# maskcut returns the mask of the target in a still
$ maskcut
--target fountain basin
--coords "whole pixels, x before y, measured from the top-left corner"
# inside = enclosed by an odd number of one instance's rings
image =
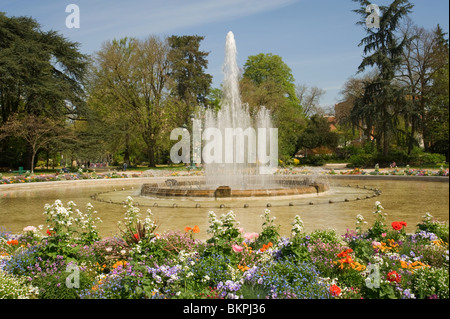
[[[258,187],[248,187],[241,189],[232,188],[226,185],[220,186],[216,188],[208,188],[204,180],[197,179],[195,180],[187,180],[167,179],[164,184],[158,183],[146,183],[142,185],[141,192],[141,196],[172,197],[194,197],[217,198],[235,198],[254,197],[258,198],[263,197],[286,196],[290,196],[310,194],[317,194],[325,192],[329,190],[329,185],[325,183],[319,183],[305,184],[303,180],[283,179],[275,179],[269,187],[262,188]]]

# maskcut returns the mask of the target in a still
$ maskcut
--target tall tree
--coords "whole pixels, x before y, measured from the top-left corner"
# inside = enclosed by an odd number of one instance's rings
[[[89,58],[78,51],[79,44],[69,41],[55,31],[43,31],[38,23],[30,17],[8,17],[0,11],[0,125],[8,121],[9,117],[16,113],[39,115],[55,119],[75,118],[84,111],[85,101],[83,82]],[[3,154],[7,153],[9,143],[7,139],[0,146],[0,163],[8,165],[11,163],[4,163]],[[28,145],[27,165],[29,169],[32,153],[31,145]]]
[[[305,121],[301,106],[295,92],[295,80],[290,69],[278,55],[266,54],[261,53],[255,56],[249,56],[244,66],[244,70],[240,85],[241,89],[242,101],[249,104],[250,111],[253,111],[261,106],[264,106],[271,111],[274,119],[274,125],[278,128],[279,148],[279,153],[282,158],[287,159],[291,158],[296,152],[297,141],[300,131],[305,125]]]
[[[154,167],[156,163],[156,154],[158,150],[158,144],[166,117],[165,103],[168,94],[167,85],[169,74],[169,62],[168,58],[169,48],[166,38],[161,39],[155,36],[150,36],[144,40],[128,38],[106,42],[96,56],[96,65],[92,79],[94,90],[99,90],[95,94],[101,98],[96,102],[103,102],[105,107],[110,107],[110,110],[115,110],[121,114],[119,119],[125,134],[125,146],[131,130],[140,133],[147,147],[147,157],[150,167]]]
[[[448,53],[445,55],[445,44],[443,34],[437,34],[439,27],[435,31],[430,31],[416,25],[409,19],[402,31],[406,38],[411,39],[405,46],[402,54],[403,58],[398,77],[399,81],[405,85],[408,96],[407,103],[403,112],[408,136],[408,155],[411,151],[413,146],[418,145],[416,139],[416,135],[420,133],[426,152],[431,148],[428,124],[428,117],[431,94],[435,73],[448,63]]]
[[[368,15],[366,9],[371,3],[366,0],[352,0],[360,3],[361,7],[353,11],[363,18],[357,23],[365,27],[367,34],[361,41],[359,46],[364,46],[364,58],[358,69],[359,73],[369,68],[375,67],[378,72],[376,79],[366,85],[363,97],[355,102],[351,115],[355,123],[364,121],[368,127],[373,127],[378,149],[385,156],[389,154],[390,138],[395,130],[397,117],[404,102],[404,94],[399,86],[395,85],[394,79],[402,60],[402,53],[407,40],[406,38],[399,39],[396,33],[402,18],[406,17],[413,7],[408,0],[395,0],[388,6],[380,6],[379,27],[374,29],[366,21]]]
[[[266,83],[270,83],[276,86],[276,90],[281,91],[287,98],[290,102],[298,106],[299,102],[295,90],[295,80],[292,74],[292,71],[288,65],[284,63],[281,57],[278,55],[260,53],[254,56],[249,56],[244,66],[243,77],[250,80],[255,86],[260,86]]]
[[[436,70],[433,74],[433,83],[430,90],[428,98],[430,102],[427,119],[428,137],[427,141],[429,144],[430,151],[445,154],[448,162],[449,158],[449,41],[445,38],[445,34],[439,24],[434,31],[435,44],[433,48],[432,61],[433,68]]]
[[[212,80],[212,76],[204,72],[208,65],[207,57],[209,53],[200,50],[200,43],[205,37],[196,35],[188,36],[179,36],[173,35],[167,39],[170,47],[170,51],[168,56],[170,64],[170,78],[173,83],[173,94],[179,102],[185,104],[181,108],[180,120],[184,121],[182,124],[190,122],[190,116],[196,109],[196,107],[201,106],[205,107],[208,103],[207,98]]]
[[[325,94],[325,90],[322,89],[315,86],[309,88],[306,84],[296,85],[296,95],[302,108],[303,112],[306,117],[309,117],[316,113],[320,108],[319,105],[320,98]]]

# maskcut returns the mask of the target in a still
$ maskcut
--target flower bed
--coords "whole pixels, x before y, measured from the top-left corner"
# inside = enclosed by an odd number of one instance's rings
[[[112,171],[105,173],[98,173],[94,172],[90,173],[84,172],[81,170],[76,173],[41,174],[39,175],[31,174],[28,172],[23,176],[19,176],[3,177],[0,172],[0,184],[9,184],[54,181],[96,179],[125,178],[130,177],[136,178],[153,176],[150,170],[143,172],[137,172],[129,174]],[[408,166],[405,168],[382,169],[376,168],[369,172],[359,168],[337,172],[332,169],[314,170],[317,174],[326,175],[373,175],[396,176],[449,176],[449,169],[441,167],[440,169],[412,169]],[[204,170],[200,169],[185,171],[187,170],[158,170],[158,176],[170,176],[174,177],[181,176],[204,176]],[[311,169],[306,167],[301,168],[297,167],[290,167],[286,168],[279,168],[274,175],[311,175]]]
[[[358,168],[352,169],[354,170],[344,171],[340,172],[341,175],[373,175],[396,176],[449,176],[449,168],[444,169],[442,166],[440,169],[413,169],[408,166],[404,168],[397,168],[399,167],[388,169],[379,169],[378,166],[375,166],[375,169],[371,171],[366,171],[362,169]],[[336,172],[332,171],[331,172],[332,175],[337,174]]]
[[[96,179],[121,178],[132,177],[140,177],[140,174],[131,174],[130,176],[126,174],[122,174],[112,171],[111,172],[98,174],[94,172],[95,173],[86,173],[80,172],[76,173],[46,174],[35,175],[28,172],[23,176],[2,177],[2,174],[0,174],[0,184],[9,184],[26,183],[39,182],[60,181],[73,180]]]
[[[119,233],[114,237],[100,238],[96,226],[100,221],[90,203],[82,213],[72,201],[65,206],[59,201],[45,207],[46,224],[38,227],[28,226],[19,234],[0,231],[0,298],[81,299],[177,298],[186,299],[200,298],[217,299],[228,298],[261,299],[372,299],[399,298],[406,299],[449,298],[448,224],[434,220],[430,213],[425,214],[415,233],[405,234],[406,221],[397,221],[387,224],[383,207],[376,201],[373,225],[367,225],[361,215],[357,215],[355,228],[340,236],[333,229],[305,232],[300,215],[294,218],[290,237],[279,237],[279,227],[267,208],[261,216],[262,229],[260,233],[247,233],[241,229],[233,211],[218,217],[213,211],[208,213],[209,229],[203,230],[196,225],[187,225],[184,231],[169,231],[158,234],[158,226],[148,209],[144,217],[129,196],[126,201],[124,219],[118,223]],[[194,237],[205,230],[209,238],[204,242]]]

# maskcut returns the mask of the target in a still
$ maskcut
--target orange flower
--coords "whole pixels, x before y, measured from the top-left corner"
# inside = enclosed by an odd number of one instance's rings
[[[6,244],[11,245],[18,245],[18,240],[11,240],[6,242],[8,243]]]
[[[195,225],[192,231],[194,232],[192,233],[199,233],[200,231],[199,227],[196,225]]]
[[[267,249],[273,246],[274,245],[270,242],[266,245],[267,244],[263,244],[263,247],[259,250],[262,252],[266,251]]]
[[[243,272],[244,272],[250,269],[249,267],[244,264],[242,267],[242,265],[238,265],[238,269],[242,271]]]
[[[185,229],[185,232],[188,232],[193,228],[189,227],[185,227],[184,231]]]

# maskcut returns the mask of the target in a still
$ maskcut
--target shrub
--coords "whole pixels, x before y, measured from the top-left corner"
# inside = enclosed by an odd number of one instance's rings
[[[340,237],[336,232],[336,230],[332,229],[327,229],[325,230],[316,230],[310,233],[310,241],[314,241],[318,240],[324,243],[331,243],[336,244],[342,242],[342,241]]]
[[[441,163],[446,161],[445,155],[436,153],[428,153],[419,148],[414,148],[412,152],[411,151],[410,159],[409,161],[411,165],[418,165],[416,166],[435,164]]]
[[[358,154],[350,156],[348,160],[350,163],[352,167],[357,167],[361,168],[362,167],[366,167],[373,166],[373,161],[372,157],[374,157],[370,154],[366,154],[365,153],[361,154]]]

